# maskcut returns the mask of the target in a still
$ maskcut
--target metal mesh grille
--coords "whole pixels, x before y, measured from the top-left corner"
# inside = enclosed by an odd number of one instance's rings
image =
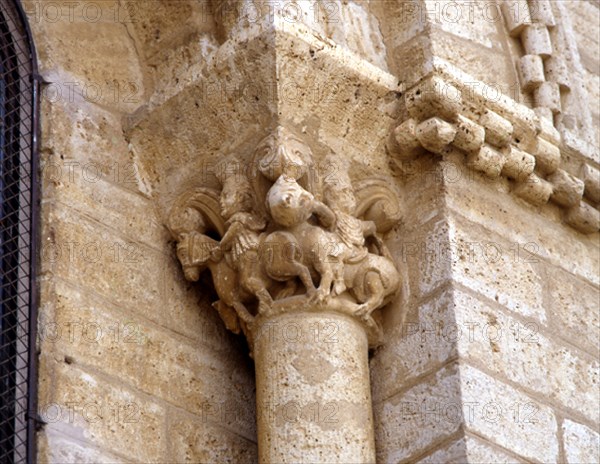
[[[32,175],[36,167],[34,157],[36,140],[37,120],[34,115],[37,110],[34,74],[34,53],[29,34],[20,6],[14,0],[1,0],[0,5],[0,463],[6,464],[32,462],[32,421],[27,412],[35,409],[32,385],[35,374],[34,367],[35,355],[30,352],[35,343],[35,305],[33,289],[33,232],[35,224],[33,203],[36,198],[36,187]]]

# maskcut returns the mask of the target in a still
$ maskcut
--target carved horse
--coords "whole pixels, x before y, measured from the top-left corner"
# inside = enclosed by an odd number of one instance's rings
[[[267,195],[267,205],[272,218],[283,230],[270,233],[264,240],[264,248],[275,252],[264,261],[265,272],[273,279],[283,281],[298,277],[306,288],[308,296],[317,296],[321,299],[330,294],[334,275],[333,267],[340,258],[336,253],[339,240],[335,235],[308,221],[314,214],[323,225],[332,226],[335,221],[335,216],[331,210],[298,184],[294,179],[281,176],[275,183]],[[320,278],[319,289],[315,288],[313,277]]]
[[[354,263],[345,263],[344,268],[344,278],[346,285],[350,292],[360,304],[356,314],[366,320],[374,310],[388,303],[398,290],[400,285],[400,276],[394,265],[393,261],[386,256],[369,253],[361,261]]]
[[[292,249],[295,253],[287,254],[286,259],[268,261],[266,271],[269,276],[276,279],[284,279],[298,276],[306,287],[308,294],[315,294],[315,289],[310,275],[312,270],[320,275],[320,282],[317,294],[321,300],[331,293],[335,266],[343,266],[343,277],[345,286],[351,295],[360,303],[356,314],[366,320],[370,317],[371,312],[387,303],[400,287],[400,276],[382,241],[374,233],[372,238],[377,246],[379,254],[371,253],[366,250],[362,258],[355,261],[342,261],[346,257],[345,246],[337,235],[309,222],[310,217],[314,214],[319,218],[321,223],[330,226],[335,222],[335,215],[329,207],[318,201],[292,179],[286,179],[281,176],[267,195],[267,204],[272,217],[276,223],[285,228],[285,231],[274,232],[267,237],[266,242],[277,246],[281,249]],[[369,221],[375,231],[376,224]],[[366,209],[363,203],[360,208]]]
[[[245,272],[239,272],[223,252],[220,242],[208,236],[204,232],[211,232],[224,238],[226,226],[220,213],[219,194],[211,189],[199,188],[180,196],[169,216],[168,227],[172,235],[177,241],[177,255],[182,265],[187,280],[197,281],[205,267],[210,270],[216,291],[220,299],[214,304],[229,329],[238,334],[240,327],[238,318],[250,325],[254,317],[248,310],[245,304],[257,297],[260,303],[271,298],[265,286],[271,280],[261,272],[260,266],[252,266],[252,276]]]
[[[207,267],[210,271],[215,288],[220,300],[213,304],[220,314],[226,324],[227,328],[235,333],[239,333],[240,329],[238,317],[248,325],[252,322],[253,318],[244,303],[250,301],[252,295],[239,285],[239,274],[223,259],[218,241],[198,232],[190,232],[177,244],[177,255],[183,267],[187,279],[194,281],[198,280],[201,272]]]

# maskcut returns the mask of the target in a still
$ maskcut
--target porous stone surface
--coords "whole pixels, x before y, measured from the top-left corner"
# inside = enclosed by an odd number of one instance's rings
[[[600,435],[596,432],[585,426],[569,420],[565,420],[562,426],[562,430],[565,442],[566,463],[574,463],[595,462],[600,459]]]
[[[471,436],[467,434],[466,437],[456,441],[438,450],[417,462],[420,464],[436,464],[441,462],[455,464],[466,462],[478,463],[519,464],[527,462],[516,457],[505,450],[494,446],[482,440],[476,436]]]
[[[356,462],[404,463],[589,463],[598,461],[600,213],[598,2],[530,0],[453,2],[439,0],[286,2],[165,0],[97,2],[22,1],[37,45],[42,79],[40,177],[42,191],[40,254],[38,461],[43,463],[148,462]],[[381,311],[382,342],[369,353],[364,321],[337,313],[297,313],[265,319],[302,327],[299,339],[293,329],[249,346],[244,338],[230,333],[213,305],[218,292],[207,272],[194,284],[186,279],[168,223],[169,212],[181,193],[203,185],[218,191],[222,187],[217,168],[226,152],[245,156],[279,126],[290,128],[308,143],[319,162],[334,152],[350,162],[353,185],[377,176],[401,195],[395,213],[401,220],[381,233],[399,277],[399,291]],[[266,415],[260,405],[269,400],[301,404]],[[336,179],[337,171],[316,163],[312,178]],[[391,208],[379,205],[370,212],[371,220],[385,218]],[[340,330],[329,344],[328,322]]]
[[[312,462],[316,463],[347,462],[375,463],[375,452],[370,387],[368,380],[367,339],[363,327],[350,318],[334,314],[319,314],[299,313],[282,315],[262,321],[257,329],[254,351],[256,366],[257,410],[260,462]]]
[[[43,425],[38,433],[38,463],[159,462],[192,460],[251,462],[256,460],[254,374],[244,346],[227,334],[210,307],[211,299],[192,288],[178,271],[168,232],[156,212],[147,175],[149,167],[142,162],[124,134],[123,122],[152,95],[153,80],[144,62],[152,52],[142,44],[151,38],[136,36],[135,28],[151,23],[141,16],[155,14],[149,35],[169,32],[173,45],[183,46],[190,38],[175,28],[167,32],[170,7],[193,8],[198,2],[149,2],[145,5],[122,2],[89,2],[84,5],[24,1],[39,55],[40,73],[47,83],[41,88],[41,136],[40,177],[42,189],[40,257],[40,303],[38,327],[39,370],[38,415]],[[198,17],[190,22],[195,30]]]

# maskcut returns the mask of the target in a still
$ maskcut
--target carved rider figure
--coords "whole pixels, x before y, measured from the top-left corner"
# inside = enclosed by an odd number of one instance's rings
[[[261,272],[259,250],[260,233],[266,228],[266,221],[257,216],[253,211],[254,202],[250,184],[238,161],[234,159],[222,165],[217,175],[223,186],[220,197],[221,214],[225,222],[227,230],[220,243],[222,251],[229,266],[238,272],[241,286],[256,297],[259,302],[259,307],[270,306],[273,300],[267,289],[268,283]]]
[[[338,169],[321,184],[313,175],[313,154],[308,144],[282,127],[277,128],[260,142],[249,159],[255,175],[248,177],[241,159],[233,157],[221,164],[217,175],[221,189],[198,187],[181,195],[169,216],[169,228],[177,243],[178,256],[188,280],[197,281],[203,268],[209,268],[220,300],[215,303],[228,328],[235,332],[242,330],[251,339],[255,317],[268,317],[279,312],[312,307],[358,316],[371,328],[377,326],[370,314],[391,299],[399,287],[399,275],[377,231],[389,230],[397,218],[388,212],[397,210],[397,197],[386,181],[370,178],[354,187],[348,172],[348,164],[337,158],[328,158]]]
[[[336,218],[335,232],[340,241],[342,266],[337,266],[334,285],[334,294],[342,294],[346,288],[343,271],[343,264],[354,264],[362,262],[369,253],[364,240],[372,236],[381,252],[379,237],[377,237],[375,224],[371,221],[364,221],[355,217],[356,205],[356,199],[350,178],[348,174],[348,163],[337,157],[328,157],[326,161],[328,165],[336,168],[333,175],[324,178],[324,195],[326,204],[333,210]]]

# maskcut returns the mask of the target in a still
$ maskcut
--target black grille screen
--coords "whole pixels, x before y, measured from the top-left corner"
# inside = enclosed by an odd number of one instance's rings
[[[34,51],[24,17],[19,4],[12,0],[0,0],[0,7],[0,464],[33,462],[33,421],[27,411],[35,411],[33,383],[35,376],[35,295],[33,291],[34,253],[34,214],[37,210],[37,190],[33,175],[36,171],[35,158],[37,118],[33,118],[37,111]]]

